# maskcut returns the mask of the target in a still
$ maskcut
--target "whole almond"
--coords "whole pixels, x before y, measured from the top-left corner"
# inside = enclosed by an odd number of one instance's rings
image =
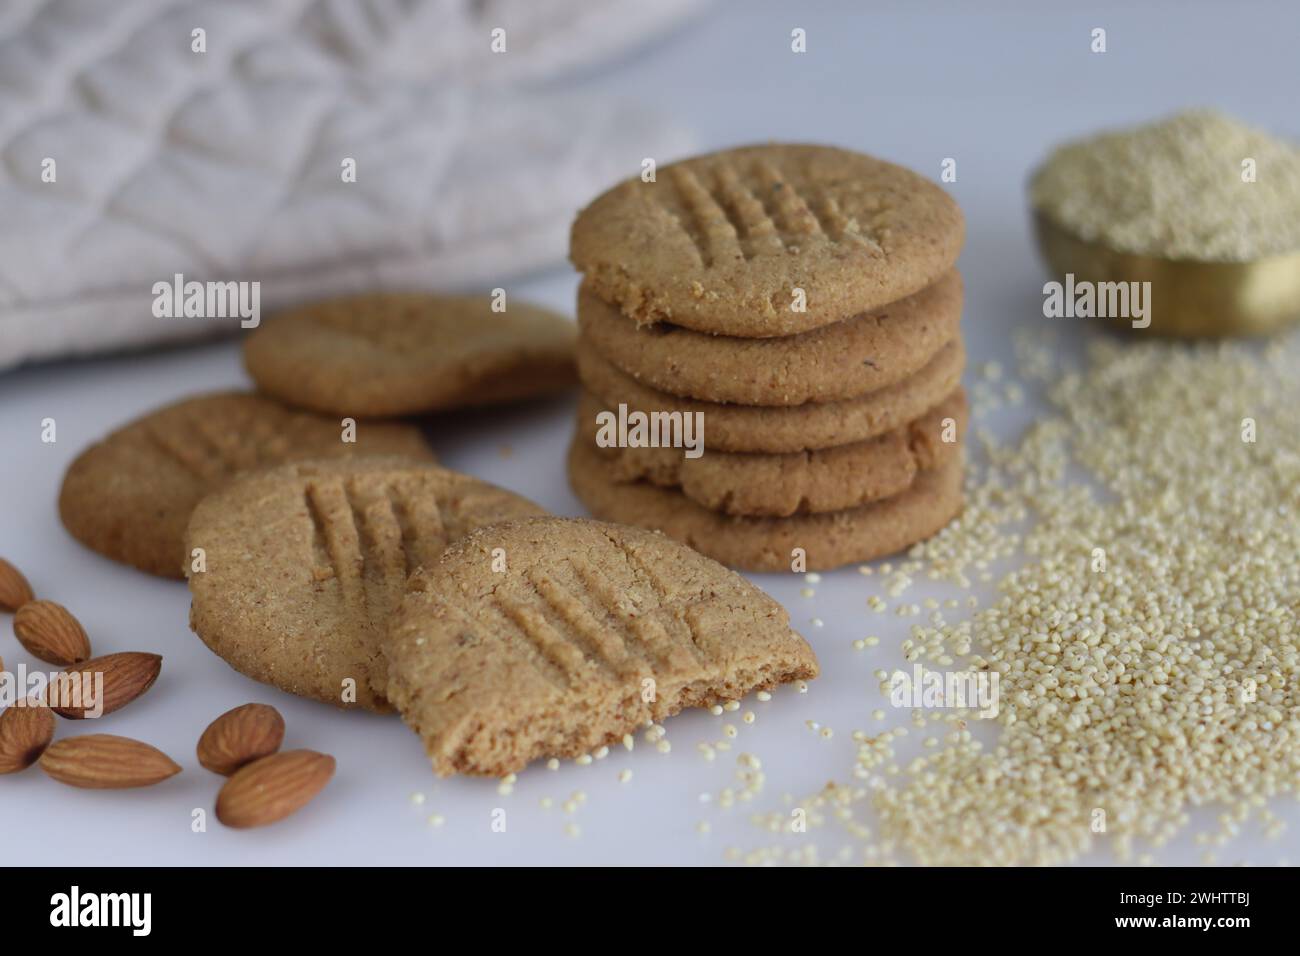
[[[91,658],[91,646],[84,629],[74,616],[62,605],[46,600],[30,600],[16,611],[13,622],[13,630],[20,643],[34,656],[46,662],[63,666],[77,664]]]
[[[24,704],[11,706],[0,713],[0,774],[7,774],[23,770],[35,762],[47,748],[55,733],[55,721],[52,712],[38,700],[33,697]]]
[[[333,757],[308,750],[294,750],[267,756],[246,765],[234,773],[222,787],[216,802],[216,814],[221,823],[233,828],[249,828],[267,825],[285,818],[309,803],[328,782],[335,770],[335,761]]]
[[[197,755],[200,765],[216,773],[228,776],[246,764],[277,752],[283,740],[285,725],[281,714],[273,706],[257,703],[249,703],[230,710],[213,721],[198,740]]]
[[[159,675],[162,661],[159,655],[141,652],[121,652],[97,658],[69,667],[51,683],[49,688],[51,708],[66,719],[81,719],[94,712],[97,701],[91,697],[96,694],[95,675],[102,674],[102,716],[114,712],[143,694],[151,687]]]
[[[34,594],[30,585],[27,580],[16,567],[4,559],[0,557],[0,609],[12,612],[17,610],[26,603],[34,600]]]
[[[153,785],[180,772],[181,768],[161,751],[143,742],[115,735],[93,734],[62,739],[50,745],[40,759],[41,768],[54,779],[72,786],[94,789],[119,789]]]

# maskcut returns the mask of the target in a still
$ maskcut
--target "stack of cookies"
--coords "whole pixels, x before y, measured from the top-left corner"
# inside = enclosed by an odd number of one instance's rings
[[[961,212],[943,190],[909,170],[867,156],[829,147],[770,145],[730,150],[687,160],[615,186],[580,213],[572,230],[571,258],[584,277],[578,298],[578,367],[584,390],[568,470],[575,493],[597,517],[662,531],[731,566],[753,570],[824,569],[894,553],[935,533],[960,511],[966,402],[959,383],[965,359],[959,330],[963,287],[954,266],[964,234]]]

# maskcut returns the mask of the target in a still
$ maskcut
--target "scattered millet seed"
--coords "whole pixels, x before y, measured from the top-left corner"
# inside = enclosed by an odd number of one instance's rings
[[[802,694],[807,693],[808,689],[808,685],[806,681],[800,680],[796,682],[796,688],[798,693]]]
[[[954,729],[903,768],[891,749],[909,731],[900,726],[854,740],[855,759],[844,778],[803,802],[810,824],[862,804],[880,823],[861,857],[867,863],[911,862],[927,865],[1064,863],[1094,848],[1097,838],[1088,826],[1093,807],[1107,807],[1107,837],[1119,858],[1141,843],[1159,850],[1187,827],[1191,807],[1217,805],[1224,813],[1218,828],[1199,841],[1208,848],[1228,844],[1253,808],[1298,789],[1293,743],[1300,733],[1294,690],[1300,679],[1300,517],[1295,502],[1300,446],[1300,336],[1262,349],[1236,344],[1189,345],[1095,337],[1084,369],[1064,368],[1048,336],[1038,329],[1014,339],[1021,375],[1042,384],[1053,406],[1012,446],[974,429],[966,509],[944,531],[909,551],[930,578],[963,588],[1002,559],[1020,558],[986,610],[970,595],[971,618],[913,632],[913,653],[999,676],[998,740],[986,748],[962,722],[977,719],[973,711],[936,715]],[[809,854],[800,848],[778,857],[769,847],[744,856],[745,862],[802,862]],[[1254,441],[1242,440],[1244,418],[1261,423]],[[1089,471],[1100,491],[1073,475]],[[1277,815],[1259,818],[1267,833]]]
[[[870,636],[862,640],[865,646],[870,647],[877,646],[879,643],[879,638],[874,636]]]
[[[807,572],[805,575],[805,579],[808,583],[813,584],[819,583],[821,580],[821,575],[816,572]]]
[[[574,761],[579,765],[585,766],[591,764],[593,760],[590,754],[582,754]]]
[[[739,702],[735,700],[730,700],[723,705],[726,712],[734,712],[738,710],[740,706]]]
[[[813,617],[810,622],[814,627],[819,628],[823,627],[824,623],[822,619],[817,617]]]
[[[830,740],[833,736],[833,732],[832,728],[828,727],[823,727],[820,731],[820,736],[824,739]]]
[[[547,760],[546,766],[549,771],[557,771],[560,766],[560,761],[556,758],[551,758]]]
[[[425,803],[426,799],[426,795],[421,792],[415,792],[410,795],[410,802],[415,805],[421,805]]]
[[[440,814],[433,814],[428,817],[428,825],[435,828],[443,826],[445,822],[445,817]]]
[[[719,704],[713,704],[709,709],[711,714],[715,716],[720,716],[724,713],[723,707]]]
[[[757,692],[756,697],[760,702],[769,702],[772,698],[772,694],[768,691],[762,690]]]
[[[659,753],[668,754],[671,750],[671,743],[666,739],[661,739],[656,745],[656,749]]]
[[[632,734],[628,733],[623,736],[622,741],[623,745],[627,751],[633,751],[635,744],[635,739]]]
[[[753,711],[747,711],[742,715],[741,720],[746,724],[752,724],[756,721],[756,716]]]
[[[581,837],[581,828],[575,823],[571,822],[565,825],[564,831],[567,836],[575,839]]]
[[[624,768],[626,769],[621,770],[618,776],[619,783],[627,784],[632,778],[632,770]]]
[[[711,824],[707,821],[699,821],[696,826],[697,831],[703,835],[708,835],[711,831]]]
[[[865,649],[866,645],[865,640],[861,639],[857,639],[852,642],[853,649],[860,651]]]
[[[738,735],[738,729],[733,725],[728,723],[723,725],[722,730],[724,736],[731,739],[735,739]]]
[[[813,588],[806,587],[801,589],[801,596],[805,598],[810,598],[814,597],[816,592]]]
[[[547,810],[551,809],[554,805],[553,797],[545,796],[539,799],[539,805],[542,809]]]
[[[602,745],[594,754],[595,759],[600,760],[605,759],[610,753],[608,746]]]

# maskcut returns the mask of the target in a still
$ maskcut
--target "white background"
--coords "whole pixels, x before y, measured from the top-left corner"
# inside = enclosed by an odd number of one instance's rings
[[[97,557],[76,544],[59,525],[54,501],[64,468],[82,447],[135,415],[194,392],[245,383],[234,341],[152,353],[29,368],[0,376],[0,552],[25,570],[39,594],[66,604],[85,622],[97,653],[136,649],[163,653],[163,676],[147,696],[92,728],[60,723],[60,733],[99,731],[138,737],[159,746],[184,766],[183,774],[151,790],[82,792],[56,784],[37,769],[0,779],[0,807],[7,822],[0,858],[6,864],[534,863],[719,864],[728,845],[745,849],[808,838],[772,838],[748,822],[750,812],[782,809],[781,793],[802,797],[832,779],[846,782],[853,759],[852,729],[880,727],[868,714],[883,703],[871,672],[893,666],[911,620],[866,611],[872,581],[851,568],[825,576],[810,600],[794,575],[753,578],[782,602],[819,654],[824,674],[805,696],[783,689],[768,703],[747,702],[759,719],[741,730],[735,749],[709,765],[696,752],[697,741],[718,739],[722,719],[695,712],[668,722],[673,752],[665,757],[643,743],[587,767],[528,770],[509,796],[498,796],[495,780],[434,780],[415,737],[394,718],[336,711],[247,681],[209,653],[187,627],[188,594],[183,584],[155,579]],[[1278,133],[1300,139],[1295,48],[1300,14],[1279,4],[1091,4],[1088,13],[1051,13],[1056,4],[841,4],[744,2],[720,6],[620,67],[580,78],[576,85],[650,100],[692,128],[705,148],[772,139],[831,143],[882,155],[937,178],[943,157],[957,158],[959,179],[949,187],[967,215],[965,334],[973,368],[994,357],[1010,368],[1009,331],[1041,319],[1041,271],[1027,228],[1024,181],[1052,143],[1102,127],[1143,121],[1189,105],[1215,105]],[[337,755],[339,773],[321,797],[298,817],[266,830],[191,832],[191,811],[212,806],[220,780],[196,765],[193,744],[211,718],[246,700],[273,703],[287,719],[286,747],[311,747]],[[558,514],[583,514],[564,481],[563,458],[571,427],[571,399],[543,405],[436,419],[430,437],[443,462],[527,495]],[[699,794],[732,785],[735,755],[745,750],[761,756],[769,783],[760,799],[729,811],[699,802]],[[1279,809],[1293,825],[1279,845],[1248,836],[1219,855],[1220,862],[1277,863],[1300,846],[1293,801]],[[566,269],[509,287],[511,293],[571,311],[576,276]],[[1162,862],[1196,862],[1201,852],[1186,839],[1157,857]],[[0,634],[5,664],[35,664],[8,634]],[[834,830],[814,835],[827,857],[847,840]],[[1089,52],[1090,29],[1107,28],[1109,53]],[[577,789],[589,798],[572,818],[557,806]],[[807,30],[808,53],[790,53],[790,30]],[[39,442],[40,421],[57,419],[57,444]],[[809,718],[836,728],[827,742],[804,728]],[[849,642],[874,632],[882,645],[864,654]],[[507,832],[490,831],[490,812],[507,809]],[[992,426],[1010,436],[1033,410]],[[908,600],[956,593],[919,587]],[[583,830],[576,840],[563,832],[571,819]],[[425,823],[432,812],[447,818],[441,829]],[[626,786],[615,779],[625,766],[635,773]],[[695,831],[700,819],[713,823],[708,836]],[[555,798],[556,809],[539,808],[543,795]],[[628,156],[629,175],[642,157]]]

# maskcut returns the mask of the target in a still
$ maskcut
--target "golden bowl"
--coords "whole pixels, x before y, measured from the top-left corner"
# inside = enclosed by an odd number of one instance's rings
[[[1139,331],[1186,338],[1266,335],[1275,332],[1300,317],[1300,251],[1244,262],[1220,262],[1162,258],[1117,251],[1099,243],[1081,239],[1036,209],[1034,220],[1039,249],[1055,279],[1073,273],[1076,282],[1150,282],[1150,326]],[[1115,324],[1130,329],[1129,321],[1114,320]]]

